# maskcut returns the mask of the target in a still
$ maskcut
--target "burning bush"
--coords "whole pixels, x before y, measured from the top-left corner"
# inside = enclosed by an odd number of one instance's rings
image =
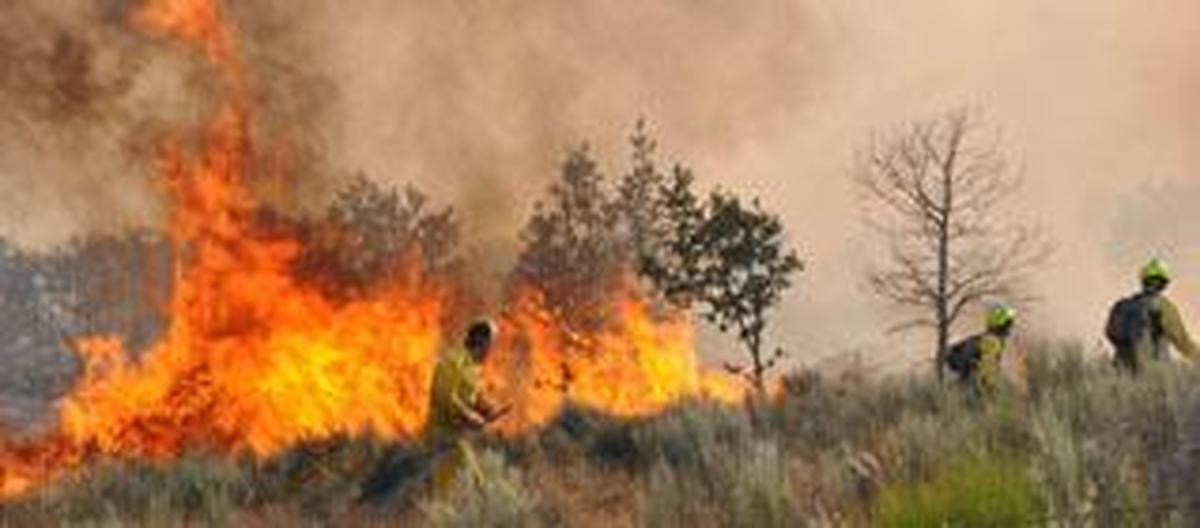
[[[768,317],[803,266],[794,249],[790,249],[780,217],[764,210],[758,200],[746,201],[731,192],[716,189],[704,197],[696,192],[692,170],[677,164],[668,176],[655,165],[656,144],[641,121],[630,139],[633,147],[632,167],[611,190],[586,146],[573,151],[564,163],[560,179],[550,187],[550,201],[539,203],[523,234],[524,245],[514,277],[519,288],[530,284],[543,294],[551,313],[573,332],[589,332],[610,323],[612,291],[646,290],[650,297],[665,302],[667,311],[684,312],[697,308],[701,316],[724,332],[732,333],[746,348],[750,366],[730,365],[730,370],[742,373],[761,395],[765,394],[767,374],[785,354],[782,348],[770,349],[765,341]],[[641,285],[630,280],[635,273],[643,280]]]
[[[406,265],[416,265],[423,276],[446,277],[462,265],[458,252],[459,240],[459,226],[453,208],[430,210],[429,198],[415,187],[407,186],[402,192],[384,187],[361,174],[338,191],[320,218],[302,221],[304,247],[302,255],[296,261],[298,276],[315,282],[328,293],[352,298],[365,296],[405,271]]]
[[[256,110],[233,33],[213,0],[157,0],[149,3],[133,17],[137,26],[156,36],[176,38],[198,49],[223,83],[226,98],[195,153],[176,137],[164,141],[158,169],[168,212],[167,242],[172,278],[166,320],[158,339],[141,351],[124,335],[90,335],[75,341],[85,367],[81,379],[59,405],[57,429],[31,441],[9,441],[0,452],[0,489],[15,494],[100,458],[170,461],[193,449],[233,456],[272,457],[302,443],[344,436],[371,435],[387,441],[415,440],[424,424],[431,371],[441,348],[458,342],[445,336],[457,287],[447,269],[454,265],[455,224],[450,210],[426,213],[422,196],[411,191],[402,196],[360,179],[339,196],[321,222],[334,237],[322,240],[319,229],[282,221],[251,191],[256,157],[250,133]],[[738,385],[697,365],[687,313],[655,306],[630,276],[614,272],[600,297],[558,288],[549,280],[516,281],[500,320],[503,338],[486,373],[492,391],[516,405],[500,429],[513,435],[547,423],[569,400],[616,416],[645,416],[687,398],[707,395],[735,401],[742,395]],[[588,309],[604,315],[600,324],[586,327],[557,303],[564,295],[585,297]],[[588,165],[578,156],[569,164],[570,181],[588,182]],[[569,215],[545,220],[549,233],[574,233]],[[573,249],[571,238],[549,244],[548,254]],[[548,277],[571,276],[568,269],[545,268]],[[591,254],[579,254],[573,263],[589,260]]]

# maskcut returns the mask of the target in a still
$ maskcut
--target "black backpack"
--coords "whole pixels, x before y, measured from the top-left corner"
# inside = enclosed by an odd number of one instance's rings
[[[1111,307],[1105,331],[1106,338],[1115,347],[1119,349],[1131,348],[1153,328],[1153,316],[1151,312],[1150,296],[1140,293],[1120,300]]]
[[[972,374],[976,369],[981,358],[980,344],[982,337],[981,335],[976,335],[954,344],[949,350],[946,356],[945,361],[948,368],[953,372],[964,378]]]

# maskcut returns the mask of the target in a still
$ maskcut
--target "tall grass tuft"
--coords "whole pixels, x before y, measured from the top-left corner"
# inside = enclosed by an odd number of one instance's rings
[[[476,453],[483,479],[477,483],[465,472],[460,477],[450,497],[433,501],[426,505],[431,526],[447,528],[517,528],[542,526],[545,522],[539,510],[538,497],[526,487],[520,470],[508,464],[498,452],[486,450]]]
[[[35,526],[92,524],[124,525],[173,526],[184,524],[202,526],[225,526],[231,524],[238,509],[247,502],[253,491],[243,472],[233,463],[222,459],[195,455],[190,455],[168,465],[114,461],[100,464],[89,470],[69,477],[32,498],[4,505],[2,517],[5,525]]]
[[[637,432],[638,442],[644,452],[652,453],[655,461],[643,487],[640,502],[643,524],[651,526],[795,526],[799,521],[798,504],[790,474],[787,454],[772,435],[754,428],[748,415],[741,411],[708,405],[695,405],[676,410],[662,419],[647,425]]]
[[[877,526],[888,528],[913,528],[941,526],[1004,527],[1038,525],[1045,523],[1043,503],[1037,484],[1030,476],[1025,466],[1017,460],[974,456],[957,460],[949,465],[933,480],[893,484],[884,489],[878,503]]]
[[[1087,356],[1079,345],[1038,344],[1029,354],[1027,383],[1007,387],[983,405],[969,406],[958,384],[941,384],[925,373],[873,379],[860,372],[833,376],[807,371],[788,376],[779,397],[750,408],[686,401],[659,415],[627,419],[571,407],[540,433],[520,438],[491,437],[480,442],[485,481],[480,485],[462,481],[453,500],[438,504],[426,501],[428,455],[416,444],[393,445],[364,438],[339,438],[307,443],[266,461],[242,461],[193,455],[168,464],[105,462],[23,498],[0,502],[0,525],[287,525],[304,524],[482,526],[927,526],[1053,525],[1064,526],[1195,525],[1200,509],[1196,483],[1200,457],[1200,371],[1177,363],[1153,362],[1137,377],[1120,374],[1103,358]],[[360,500],[376,483],[373,474],[403,484],[377,502]]]

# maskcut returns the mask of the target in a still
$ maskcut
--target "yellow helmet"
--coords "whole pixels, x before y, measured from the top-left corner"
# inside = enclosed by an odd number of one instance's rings
[[[988,309],[985,318],[986,327],[990,330],[997,330],[1012,325],[1015,321],[1018,314],[1016,309],[1006,304],[997,304]]]
[[[1159,258],[1154,258],[1141,269],[1141,279],[1143,283],[1153,281],[1158,281],[1169,282],[1171,279],[1171,271],[1169,265],[1163,260]]]

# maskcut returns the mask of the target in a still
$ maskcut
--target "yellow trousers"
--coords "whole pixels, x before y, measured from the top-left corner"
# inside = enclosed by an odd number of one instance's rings
[[[482,481],[482,473],[473,450],[467,441],[461,439],[454,442],[453,446],[436,453],[432,461],[432,495],[435,500],[444,500],[449,498],[460,476],[464,471],[477,484]]]

